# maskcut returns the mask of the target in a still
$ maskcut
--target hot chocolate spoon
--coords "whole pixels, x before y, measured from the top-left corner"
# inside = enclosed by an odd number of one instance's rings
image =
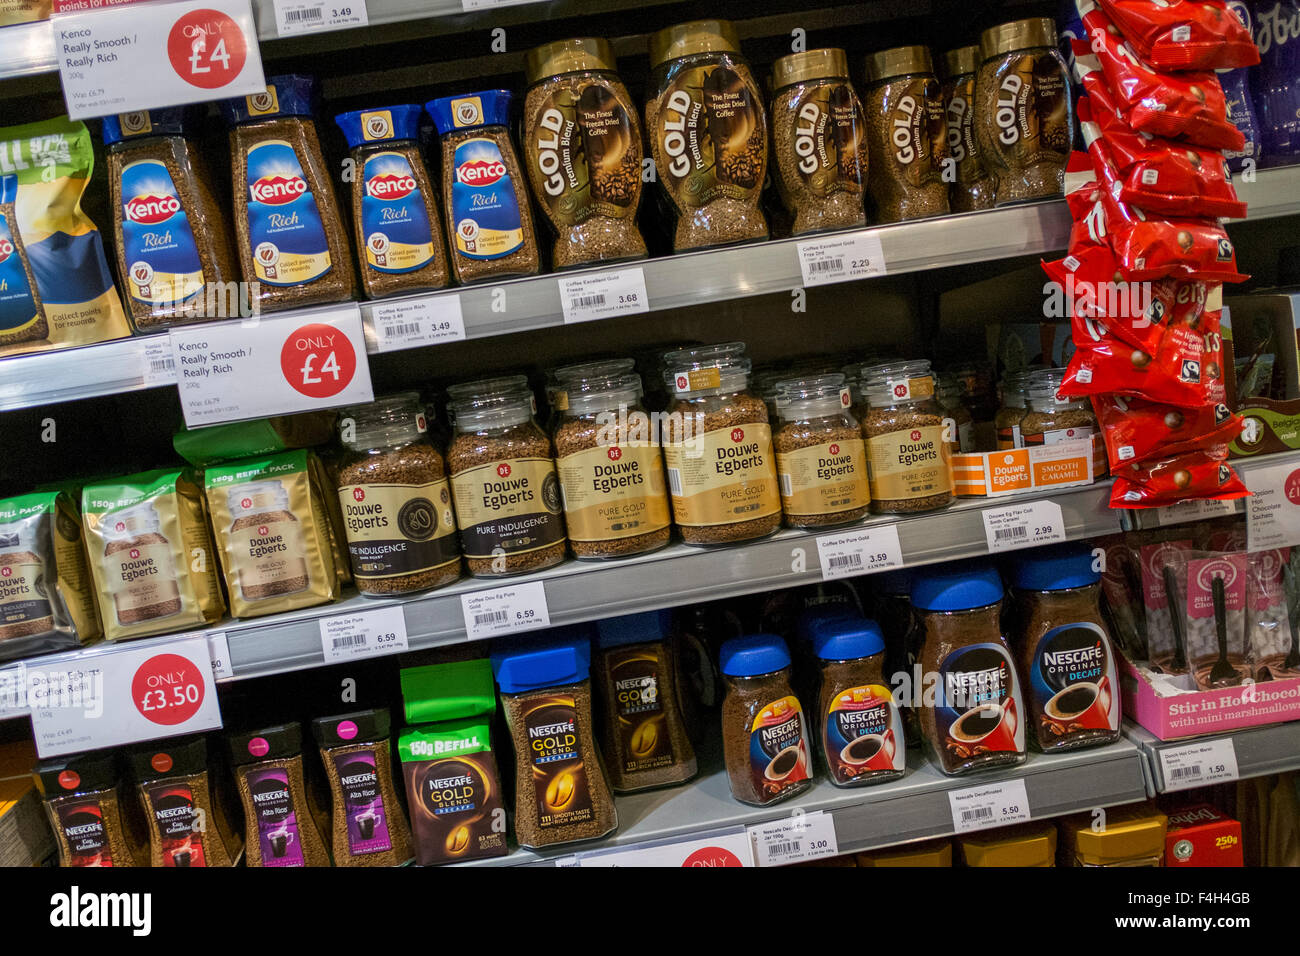
[[[1228,659],[1225,585],[1222,577],[1214,577],[1212,584],[1212,591],[1219,656],[1209,674],[1209,686],[1221,686],[1239,682],[1240,674]]]

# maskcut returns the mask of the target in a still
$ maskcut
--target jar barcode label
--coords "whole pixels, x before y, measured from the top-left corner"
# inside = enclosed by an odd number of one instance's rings
[[[618,315],[649,312],[649,301],[646,289],[643,269],[638,267],[587,275],[559,278],[558,285],[565,324],[603,319]]]
[[[994,784],[989,784],[948,791],[951,813],[955,832],[959,833],[1006,825],[1029,820],[1031,815],[1024,779],[1017,779]]]
[[[483,639],[505,634],[550,627],[549,611],[543,582],[538,581],[460,595],[465,628],[469,639]]]
[[[672,468],[667,469],[669,485],[671,494],[679,496],[683,494],[682,482],[680,469]]]
[[[852,531],[820,536],[816,539],[823,580],[829,580],[901,567],[904,563],[896,524],[889,524]]]
[[[842,238],[811,240],[799,243],[797,249],[804,286],[828,284],[886,274],[887,269],[879,233],[869,232]]]

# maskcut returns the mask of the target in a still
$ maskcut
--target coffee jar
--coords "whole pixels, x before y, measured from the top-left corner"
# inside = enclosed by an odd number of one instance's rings
[[[1007,373],[1002,380],[1002,403],[995,415],[994,422],[998,450],[1009,450],[1024,447],[1022,431],[1022,422],[1026,414],[1028,401],[1027,394],[1029,373],[1026,369],[1018,372]]]
[[[945,426],[950,431],[946,436],[951,454],[975,451],[975,430],[973,414],[963,401],[959,387],[953,379],[945,376],[938,376],[935,386],[936,399],[946,415]]]
[[[982,160],[996,183],[996,205],[1055,197],[1063,193],[1065,165],[1073,145],[1073,120],[1068,71],[1058,49],[1055,25],[1050,18],[1035,18],[1004,24],[984,31],[980,40],[980,60],[975,93],[976,114],[975,125]]]
[[[889,223],[949,213],[948,184],[943,178],[944,162],[948,157],[947,134],[942,93],[933,68],[929,50],[922,46],[906,46],[883,51],[866,57],[867,84],[863,96],[863,108],[867,118],[870,167],[868,187],[879,223]]]
[[[121,778],[121,767],[115,750],[68,755],[42,760],[33,769],[33,779],[42,797],[47,818],[55,837],[60,867],[132,867],[149,865],[149,854],[147,840],[136,808],[124,796]]]
[[[823,527],[853,522],[866,515],[870,500],[865,447],[859,424],[850,411],[851,396],[841,373],[816,377],[781,381],[775,384],[777,392],[778,425],[774,441],[785,523],[793,527]]]
[[[525,60],[529,88],[524,107],[524,154],[533,193],[556,234],[551,262],[557,270],[595,263],[644,258],[648,251],[636,223],[642,184],[642,130],[637,109],[616,70],[614,53],[607,40],[587,37],[557,41],[532,49]]]
[[[778,59],[773,66],[772,135],[776,181],[783,204],[793,219],[793,235],[865,225],[864,188],[868,178],[869,158],[867,126],[861,103],[849,79],[848,60],[842,49],[826,48],[791,54]]]
[[[768,150],[767,120],[763,94],[740,51],[736,32],[730,21],[702,20],[679,24],[659,31],[650,37],[651,95],[646,105],[646,126],[661,192],[676,219],[673,241],[674,252],[768,238],[768,225],[761,209]]]
[[[946,434],[952,426],[945,423],[945,413],[934,398],[934,381],[928,360],[914,360],[863,367],[862,380],[869,411],[861,424],[867,447],[872,512],[879,513],[915,513],[947,507],[953,500],[954,485],[950,449]]]
[[[950,183],[949,199],[951,212],[965,212],[992,208],[995,200],[995,184],[982,159],[974,125],[976,77],[980,61],[978,46],[971,45],[948,51],[944,54],[942,92],[947,125],[947,139],[950,157],[955,165],[955,179]]]
[[[1052,445],[1067,441],[1090,440],[1098,429],[1097,417],[1087,397],[1071,397],[1060,395],[1063,370],[1051,368],[1030,378],[1026,391],[1026,412],[1020,423],[1021,438],[1025,447]],[[1095,479],[1106,474],[1106,458],[1103,449],[1096,449],[1093,454],[1092,474]]]

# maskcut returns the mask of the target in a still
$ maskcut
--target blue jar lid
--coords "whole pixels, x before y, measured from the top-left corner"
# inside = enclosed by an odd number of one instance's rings
[[[184,134],[185,109],[181,107],[170,107],[157,109],[124,113],[104,117],[101,122],[101,133],[104,144],[109,145],[125,140],[155,136],[176,136]]]
[[[573,635],[568,635],[540,643],[531,643],[515,648],[494,652],[491,656],[492,670],[503,693],[517,693],[541,688],[573,684],[589,677],[590,659],[590,642],[584,637]]]
[[[730,676],[747,677],[770,673],[790,666],[790,656],[784,640],[780,636],[769,634],[754,634],[731,639],[725,641],[720,650],[720,668],[723,674]]]
[[[847,603],[821,605],[806,609],[801,612],[797,623],[796,636],[801,642],[810,642],[814,640],[817,627],[827,621],[840,620],[859,616],[858,609]]]
[[[640,613],[601,620],[597,622],[598,644],[601,648],[606,648],[630,644],[664,641],[672,634],[672,614],[669,609],[664,610]]]
[[[18,180],[16,174],[11,174],[0,176],[0,204],[8,204],[15,202],[18,185]],[[15,228],[15,224],[10,223],[10,229]]]
[[[312,76],[301,74],[287,74],[267,78],[267,88],[265,92],[220,101],[219,106],[226,121],[232,125],[286,116],[312,116],[317,81]]]
[[[964,561],[918,569],[914,573],[911,591],[912,604],[918,609],[933,611],[957,611],[983,607],[996,603],[1003,597],[1003,586],[997,570],[993,566]]]
[[[1100,581],[1101,574],[1093,569],[1093,556],[1090,547],[1074,543],[1064,543],[1039,548],[1026,552],[1016,559],[1012,567],[1011,579],[1014,587],[1021,590],[1050,591],[1077,588],[1095,584]]]
[[[413,140],[417,138],[422,108],[417,104],[403,104],[381,108],[348,112],[336,115],[335,121],[342,131],[350,148],[355,148],[364,144],[402,140]]]
[[[860,617],[824,621],[818,624],[814,633],[814,651],[817,657],[823,660],[854,660],[884,653],[885,645],[882,632],[876,621]]]
[[[490,90],[456,96],[437,98],[426,103],[425,108],[442,136],[454,131],[494,125],[507,126],[509,119],[509,112],[512,95],[509,90]]]
[[[909,596],[912,579],[912,568],[901,568],[896,570],[886,571],[875,575],[869,580],[880,593],[893,596]]]

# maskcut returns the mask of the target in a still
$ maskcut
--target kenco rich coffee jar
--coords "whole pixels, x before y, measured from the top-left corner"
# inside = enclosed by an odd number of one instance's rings
[[[864,225],[866,221],[864,194],[869,164],[867,124],[857,95],[850,81],[846,55],[842,49],[826,48],[783,56],[773,64],[772,136],[776,181],[784,205],[793,217],[793,235]]]
[[[1072,148],[1073,122],[1068,72],[1057,46],[1056,28],[1050,18],[1035,18],[1003,24],[983,32],[980,42],[980,64],[976,84],[976,130],[982,160],[996,182],[996,205],[1060,196],[1063,192],[1065,164]]]
[[[767,123],[762,92],[740,52],[734,25],[724,20],[702,20],[679,24],[659,31],[650,37],[651,95],[646,105],[646,128],[661,189],[676,217],[673,248],[678,251],[768,238],[768,225],[760,207],[767,162]]]
[[[964,212],[992,208],[995,200],[995,184],[981,157],[975,127],[975,96],[976,76],[980,62],[979,47],[972,45],[948,51],[944,54],[942,90],[947,125],[949,154],[955,165],[955,178],[950,184],[949,199],[951,212]]]
[[[864,367],[862,385],[869,409],[861,427],[866,440],[870,478],[871,510],[876,513],[914,513],[944,508],[952,502],[954,487],[949,444],[944,431],[952,429],[951,422],[945,426],[945,413],[934,398],[934,382],[928,360],[916,360]]]
[[[856,521],[867,513],[870,499],[866,454],[860,426],[850,412],[851,397],[842,374],[837,373],[816,377],[776,382],[779,421],[774,441],[785,523],[793,527],[823,527]]]
[[[524,154],[534,196],[556,232],[552,261],[556,270],[593,263],[642,258],[648,253],[636,221],[642,186],[643,141],[639,113],[617,72],[613,51],[606,39],[574,38],[546,44],[529,51],[525,69],[530,86],[524,106]]]
[[[1059,544],[1027,551],[1013,563],[1010,573],[1019,625],[1015,647],[1032,725],[1031,736],[1043,752],[1106,744],[1120,738],[1121,705],[1115,654],[1098,603],[1101,574],[1094,568],[1091,548],[1076,544]]]
[[[955,775],[991,768],[1019,765],[1026,759],[1026,713],[1016,666],[1001,627],[1003,587],[997,570],[986,564],[958,562],[915,570],[910,594],[923,634],[919,662],[927,683],[934,681],[933,704],[921,696],[919,708],[922,730],[943,773]]]
[[[943,164],[948,155],[943,97],[932,66],[929,50],[922,46],[907,46],[886,50],[866,57],[867,84],[863,97],[863,109],[868,121],[870,168],[868,187],[879,222],[888,223],[949,213],[948,184],[943,178]]]

